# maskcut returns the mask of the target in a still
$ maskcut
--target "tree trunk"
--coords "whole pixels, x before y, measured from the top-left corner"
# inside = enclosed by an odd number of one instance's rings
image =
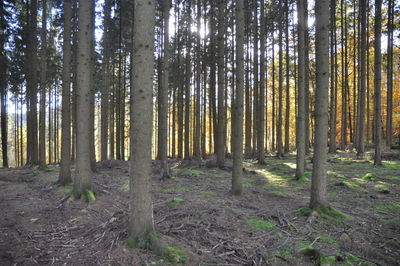
[[[285,24],[286,22],[285,28],[286,56],[285,54],[286,64],[286,97],[285,101],[286,99],[285,107],[286,105],[285,114],[285,140],[284,153],[288,153],[290,149],[290,142],[289,137],[290,129],[290,125],[289,121],[290,117],[290,69],[289,40],[289,1],[285,1]]]
[[[366,31],[366,0],[360,0],[361,24],[361,28],[360,53],[361,51],[360,58],[361,63],[360,68],[360,86],[359,104],[360,108],[358,113],[359,117],[358,116],[359,125],[357,133],[357,138],[358,142],[357,149],[357,156],[360,157],[364,156],[365,148],[365,110],[366,106],[365,105],[366,97],[365,93],[366,89],[366,44],[367,40]]]
[[[393,26],[394,20],[394,4],[393,0],[388,0],[388,30],[387,53],[387,106],[386,111],[387,115],[386,122],[386,144],[390,149],[392,145],[393,117],[393,30],[394,24]]]
[[[336,65],[335,56],[335,52],[336,30],[336,0],[331,0],[330,3],[331,12],[330,15],[330,72],[331,76],[330,77],[330,117],[329,146],[329,153],[336,153],[336,103],[335,99],[336,95],[336,88],[337,84],[335,82],[335,63]]]
[[[3,34],[0,34],[0,97],[1,127],[2,156],[3,163],[3,167],[8,168],[8,148],[7,141],[8,143],[7,116],[7,59],[4,48],[6,40],[6,36],[4,33],[6,29],[6,25],[4,15],[5,11],[4,2],[0,0],[0,31]],[[18,154],[17,150],[15,153]]]
[[[232,193],[239,196],[242,192],[242,186],[241,179],[243,171],[243,114],[244,68],[244,0],[237,0],[235,12],[236,16],[236,85],[234,109],[234,115],[233,119],[234,127],[232,142],[233,142],[233,159],[232,182]]]
[[[74,194],[75,198],[79,198],[87,190],[91,188],[91,177],[92,173],[91,169],[90,146],[90,124],[87,122],[90,121],[90,97],[91,93],[90,86],[91,64],[90,53],[91,28],[92,30],[91,22],[92,6],[91,1],[83,0],[79,0],[78,21],[78,43],[77,52],[78,56],[77,61],[77,111],[78,115],[77,118],[76,169],[76,175],[74,181]]]
[[[278,144],[277,157],[279,158],[283,157],[283,148],[282,127],[283,95],[283,44],[282,40],[283,30],[283,8],[280,3],[279,6],[279,37],[278,39],[279,45],[278,62],[279,60],[278,77],[278,106],[277,129],[277,146]]]
[[[154,230],[153,217],[153,211],[151,193],[151,158],[152,126],[152,102],[154,59],[154,37],[155,15],[154,0],[136,0],[134,23],[133,64],[132,68],[133,74],[133,91],[131,107],[132,112],[131,129],[130,189],[128,233],[128,236],[137,240],[141,246],[144,246],[148,239],[150,233]]]
[[[190,27],[190,22],[187,26],[186,39],[186,49],[187,47],[186,55],[186,59],[185,66],[186,64],[185,77],[185,131],[184,154],[184,158],[189,160],[190,156],[190,117],[191,87],[190,89],[191,83],[191,71],[192,73],[191,64],[191,51],[192,43]],[[191,16],[191,4],[188,0],[187,13],[186,15],[189,19]]]
[[[71,126],[71,115],[70,108],[71,104],[70,95],[71,69],[71,42],[71,25],[72,9],[71,0],[66,0],[64,3],[64,23],[63,46],[63,70],[62,74],[63,79],[62,88],[62,112],[61,151],[61,160],[59,177],[58,182],[59,184],[64,185],[72,181],[71,177],[70,164],[71,134],[70,130]]]
[[[306,27],[305,22],[305,12],[307,12],[307,8],[304,0],[298,0],[297,4],[298,16],[298,104],[297,121],[296,144],[297,151],[296,156],[296,179],[300,179],[304,175],[305,161],[306,138],[305,119],[306,121],[305,102],[305,93],[306,95],[305,86],[305,44],[305,31]]]
[[[329,75],[329,0],[321,0],[316,2],[315,11],[316,21],[315,19],[316,27],[316,95],[315,118],[315,129],[314,148],[313,165],[311,191],[311,195],[310,208],[322,208],[327,206],[328,204],[326,196],[326,171],[327,147],[328,115],[328,97]]]
[[[27,63],[26,83],[28,100],[27,117],[27,163],[30,164],[38,164],[38,143],[37,120],[37,41],[36,37],[37,29],[37,0],[33,0],[30,2],[29,19],[28,26],[29,30],[27,46],[27,54],[26,54],[28,65]]]
[[[159,150],[159,157],[161,165],[161,177],[164,178],[169,176],[168,160],[167,155],[168,151],[167,147],[168,147],[168,94],[169,82],[168,84],[169,71],[169,21],[170,1],[164,1],[163,6],[164,32],[164,36],[163,49],[164,55],[162,59],[161,66],[161,88],[159,102],[160,107],[159,122],[159,139],[160,143]]]
[[[200,29],[201,7],[201,1],[197,0],[197,35],[196,42],[197,40],[196,53],[196,59],[197,57],[196,64],[196,81],[195,110],[195,125],[194,148],[194,157],[201,158],[201,127],[200,104],[201,82],[201,62],[200,51],[201,47],[200,36]]]
[[[260,25],[261,23],[260,30],[260,80],[259,103],[259,107],[258,112],[259,116],[258,127],[257,134],[258,132],[258,141],[257,145],[258,151],[258,164],[265,164],[265,145],[264,141],[265,131],[265,88],[266,88],[265,83],[265,52],[266,48],[265,47],[266,43],[265,20],[265,1],[261,0],[260,19]]]
[[[111,35],[110,31],[111,23],[111,0],[105,0],[104,11],[104,18],[103,22],[104,26],[103,43],[103,58],[102,71],[103,77],[101,91],[101,141],[100,139],[101,147],[101,160],[103,161],[108,159],[108,143],[109,131],[108,127],[109,119],[109,109],[110,87],[110,41]]]
[[[225,28],[224,21],[225,4],[225,0],[219,0],[218,5],[218,15],[219,19],[218,24],[218,58],[217,56],[218,64],[218,105],[217,142],[217,163],[218,167],[223,168],[225,161],[225,142],[224,144],[225,136],[224,138],[225,117],[224,94],[225,94],[224,73],[224,37]]]
[[[39,166],[42,168],[46,167],[46,115],[45,111],[46,107],[46,97],[47,59],[46,54],[47,56],[47,42],[46,38],[47,32],[47,4],[46,0],[42,0],[42,17],[41,40],[41,50],[40,65],[41,63],[40,72],[40,101],[39,124]]]
[[[381,134],[382,130],[381,113],[381,47],[382,13],[381,9],[382,5],[382,0],[375,0],[375,28],[374,55],[374,116],[374,138],[375,148],[374,165],[382,165],[381,150]]]

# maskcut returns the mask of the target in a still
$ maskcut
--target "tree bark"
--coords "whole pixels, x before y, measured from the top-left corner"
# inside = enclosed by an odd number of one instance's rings
[[[328,115],[328,97],[329,75],[329,0],[321,0],[316,2],[315,8],[316,24],[316,96],[315,119],[315,129],[314,148],[313,165],[311,189],[311,195],[310,208],[320,208],[327,207],[328,203],[326,196],[326,173],[327,145]]]
[[[381,150],[381,137],[382,133],[381,110],[381,48],[381,41],[382,13],[381,9],[382,5],[382,0],[375,0],[375,28],[374,55],[374,132],[375,153],[374,158],[374,165],[382,165]]]
[[[242,192],[242,185],[241,181],[243,170],[243,113],[244,69],[244,0],[237,0],[235,8],[236,22],[236,85],[234,109],[234,115],[233,119],[234,127],[232,142],[233,142],[233,159],[232,182],[232,188],[231,190],[234,195],[240,195]]]
[[[8,144],[7,115],[7,82],[8,84],[7,77],[7,59],[4,48],[6,40],[6,36],[5,32],[6,28],[5,17],[4,2],[0,0],[0,31],[2,32],[0,35],[0,103],[1,107],[0,108],[1,115],[0,120],[1,118],[1,131],[2,153],[3,167],[7,168],[9,167],[8,162]],[[18,154],[17,150],[15,153]]]
[[[304,175],[305,161],[306,137],[305,120],[306,120],[305,99],[305,65],[305,27],[305,17],[304,15],[307,10],[304,0],[297,0],[298,20],[298,84],[298,104],[297,121],[296,144],[297,151],[296,156],[296,179],[300,179]]]
[[[111,23],[111,0],[105,0],[104,11],[104,17],[103,22],[104,26],[103,43],[103,56],[102,73],[103,75],[101,93],[101,137],[100,141],[101,145],[101,160],[103,161],[108,159],[108,143],[109,131],[108,127],[109,119],[109,109],[110,87],[110,41],[111,35],[110,31]]]
[[[152,126],[152,102],[154,59],[154,46],[155,4],[153,0],[136,0],[134,23],[133,29],[134,33],[133,54],[133,91],[131,108],[132,112],[131,129],[130,189],[129,210],[128,236],[135,238],[141,243],[147,242],[150,233],[154,230],[153,217],[153,211],[151,193],[151,158]]]
[[[282,124],[283,118],[282,120],[283,102],[283,40],[283,36],[282,38],[283,32],[283,8],[280,3],[279,6],[279,37],[278,39],[279,45],[278,62],[279,60],[278,77],[278,106],[277,129],[277,143],[278,147],[277,152],[277,157],[279,158],[283,157],[283,145],[282,128]]]
[[[64,23],[63,46],[63,68],[62,73],[63,77],[62,86],[62,109],[61,154],[61,158],[60,171],[59,176],[58,183],[62,185],[66,185],[72,181],[71,176],[70,166],[71,134],[71,112],[70,108],[71,104],[70,95],[71,71],[71,27],[72,9],[71,0],[64,0]]]
[[[330,15],[330,75],[331,73],[330,80],[330,116],[329,147],[329,153],[336,153],[336,92],[336,88],[337,84],[335,82],[335,67],[336,63],[335,58],[336,57],[335,52],[336,30],[336,0],[331,0],[330,3],[331,12]]]
[[[91,188],[91,183],[92,173],[91,169],[90,146],[90,124],[87,122],[90,121],[90,98],[91,92],[90,88],[91,70],[90,48],[91,32],[92,26],[91,26],[92,6],[91,1],[83,0],[79,0],[78,21],[78,43],[77,52],[78,56],[77,61],[77,113],[79,114],[77,117],[76,169],[76,175],[74,181],[74,194],[75,198],[80,198],[85,191]]]

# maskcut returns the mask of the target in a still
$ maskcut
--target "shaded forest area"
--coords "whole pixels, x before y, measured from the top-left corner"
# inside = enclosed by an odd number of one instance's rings
[[[0,206],[0,265],[345,265],[397,265],[400,255],[400,7],[394,0],[321,0],[317,1],[221,0],[216,1],[200,0],[0,0],[0,117],[1,133]]]

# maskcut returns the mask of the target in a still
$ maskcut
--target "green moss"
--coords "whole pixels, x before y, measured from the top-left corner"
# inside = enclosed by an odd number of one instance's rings
[[[139,238],[128,237],[125,242],[126,242],[126,245],[130,248],[138,248],[139,246],[139,242],[141,242],[137,239]]]
[[[229,230],[236,231],[237,231],[238,227],[236,226],[231,226],[230,225]]]
[[[330,206],[323,208],[318,208],[313,211],[316,211],[321,217],[325,218],[329,218],[331,217],[338,218],[348,218],[348,216],[340,211]],[[299,209],[294,212],[295,214],[305,216],[309,216],[313,210],[314,209],[312,209],[308,207],[304,207]]]
[[[254,229],[270,229],[274,227],[275,227],[276,224],[274,222],[260,219],[248,219],[245,221],[248,226]]]
[[[288,196],[289,194],[287,192],[283,191],[271,191],[271,193],[276,195],[279,196]]]
[[[377,204],[376,209],[382,211],[394,214],[395,213],[400,213],[400,204],[388,203],[381,202]]]
[[[367,174],[363,176],[363,180],[368,181],[375,181],[377,179],[376,175],[375,175],[371,173],[367,173]]]
[[[360,186],[354,183],[348,182],[349,181],[344,181],[340,183],[344,185],[342,186],[344,186],[351,189],[358,190],[363,190]]]
[[[350,262],[362,262],[363,260],[354,255],[350,253],[346,253],[346,259]]]
[[[200,194],[201,195],[205,197],[210,197],[215,195],[215,193],[210,191],[201,191]]]
[[[185,264],[186,258],[184,252],[182,251],[169,246],[168,246],[166,247],[165,247],[163,255],[169,262],[175,265],[176,264]]]
[[[334,256],[329,256],[325,257],[320,257],[319,260],[320,265],[334,265],[336,261],[336,257]]]
[[[298,184],[306,184],[310,182],[309,178],[305,175],[303,175],[299,178],[294,178],[293,181]]]
[[[338,242],[335,239],[328,235],[322,234],[318,234],[318,237],[321,241],[331,244]]]
[[[176,198],[175,198],[171,200],[168,202],[167,203],[168,206],[172,207],[176,207],[184,203],[184,199],[178,197]]]
[[[389,186],[385,183],[380,181],[377,182],[379,183],[374,186],[378,191],[378,192],[386,194],[389,194],[390,192]]]
[[[95,195],[93,191],[89,189],[85,189],[83,193],[84,199],[87,202],[91,202],[96,200],[96,199]]]
[[[243,185],[242,186],[245,188],[249,188],[253,186],[251,183],[245,182],[241,184]]]
[[[295,214],[303,216],[308,216],[310,215],[312,211],[311,208],[307,207],[303,207],[299,209],[294,211]]]

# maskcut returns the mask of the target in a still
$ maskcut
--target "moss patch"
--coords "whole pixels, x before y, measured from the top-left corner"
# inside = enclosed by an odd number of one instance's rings
[[[328,235],[322,234],[318,234],[318,236],[317,237],[322,241],[326,243],[333,244],[337,242],[335,239]]]
[[[270,229],[276,226],[276,225],[274,222],[266,220],[258,219],[247,219],[245,222],[248,226],[254,229]]]
[[[179,250],[169,246],[166,246],[164,250],[163,255],[165,258],[167,260],[174,265],[179,264],[185,264],[186,258],[186,257],[183,251]]]
[[[215,193],[210,191],[201,191],[200,194],[201,195],[205,197],[211,197],[215,195]]]
[[[318,208],[313,211],[316,211],[321,217],[326,218],[332,218],[330,217],[337,218],[343,218],[345,219],[350,218],[347,215],[340,211],[330,206],[323,208]],[[313,210],[311,208],[307,207],[304,207],[294,211],[295,214],[305,216],[309,216]]]
[[[89,189],[85,189],[83,193],[84,199],[86,202],[91,202],[96,200],[96,197],[93,191]]]
[[[175,198],[171,200],[168,202],[167,203],[168,206],[172,207],[176,207],[184,203],[185,200],[181,198],[177,197],[178,198]]]

